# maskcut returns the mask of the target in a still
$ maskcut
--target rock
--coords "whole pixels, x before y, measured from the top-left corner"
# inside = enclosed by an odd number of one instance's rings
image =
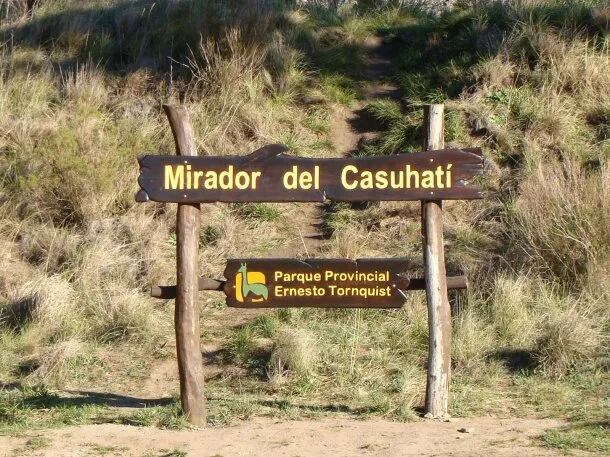
[[[488,119],[480,117],[471,117],[470,121],[473,133],[478,134],[486,134],[491,130],[493,126],[492,122]]]
[[[457,431],[461,433],[465,433],[469,434],[474,432],[474,428],[461,428],[457,430]]]
[[[324,103],[324,98],[320,96],[310,95],[304,95],[300,98],[300,102],[305,105],[318,105]]]

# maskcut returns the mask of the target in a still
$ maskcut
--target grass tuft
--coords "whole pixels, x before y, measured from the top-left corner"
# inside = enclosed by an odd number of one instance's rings
[[[316,342],[311,334],[305,330],[290,328],[281,328],[276,333],[274,337],[274,346],[269,363],[268,371],[270,380],[275,383],[281,383],[287,375],[293,375],[302,378],[307,378],[314,374],[314,367],[317,354]]]

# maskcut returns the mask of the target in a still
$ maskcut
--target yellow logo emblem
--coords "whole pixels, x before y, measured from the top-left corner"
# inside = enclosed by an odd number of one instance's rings
[[[268,298],[268,289],[266,285],[266,279],[264,274],[260,272],[248,272],[246,263],[242,263],[237,273],[235,282],[236,284],[235,290],[236,296],[236,300],[243,303],[250,294],[252,302],[260,302]]]

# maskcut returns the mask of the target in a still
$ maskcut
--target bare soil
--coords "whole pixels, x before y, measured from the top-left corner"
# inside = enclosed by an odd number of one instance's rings
[[[379,420],[361,421],[342,419],[327,419],[315,421],[281,421],[259,418],[230,427],[177,431],[109,424],[72,427],[14,437],[0,437],[0,456],[90,456],[95,455],[118,456],[164,456],[176,455],[199,456],[302,456],[435,456],[439,455],[462,456],[545,456],[559,455],[558,451],[537,446],[537,438],[544,430],[562,425],[558,420],[477,418],[453,420],[449,422],[422,421],[409,423],[402,423]],[[27,444],[33,437],[45,444],[44,448],[32,451]],[[468,433],[458,432],[463,428],[471,429]],[[586,453],[574,453],[571,455],[589,455]]]
[[[364,67],[363,71],[364,83],[362,90],[362,99],[354,103],[349,107],[338,105],[334,107],[330,128],[331,134],[331,140],[338,155],[343,156],[355,153],[363,141],[368,141],[378,138],[382,133],[379,123],[374,119],[370,115],[365,109],[368,103],[378,100],[385,99],[400,100],[400,91],[397,85],[390,81],[383,80],[387,75],[391,74],[392,63],[391,56],[395,50],[393,44],[387,43],[380,37],[371,37],[365,41],[366,53],[364,59]]]

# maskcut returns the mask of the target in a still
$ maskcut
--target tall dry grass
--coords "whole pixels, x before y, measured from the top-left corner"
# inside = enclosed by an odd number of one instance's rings
[[[610,206],[607,199],[610,194],[610,178],[608,164],[604,164],[600,170],[588,173],[569,158],[561,164],[551,161],[539,163],[529,176],[522,181],[520,188],[520,194],[516,202],[513,223],[511,229],[519,246],[531,262],[563,281],[587,281],[589,274],[597,271],[610,258]]]

